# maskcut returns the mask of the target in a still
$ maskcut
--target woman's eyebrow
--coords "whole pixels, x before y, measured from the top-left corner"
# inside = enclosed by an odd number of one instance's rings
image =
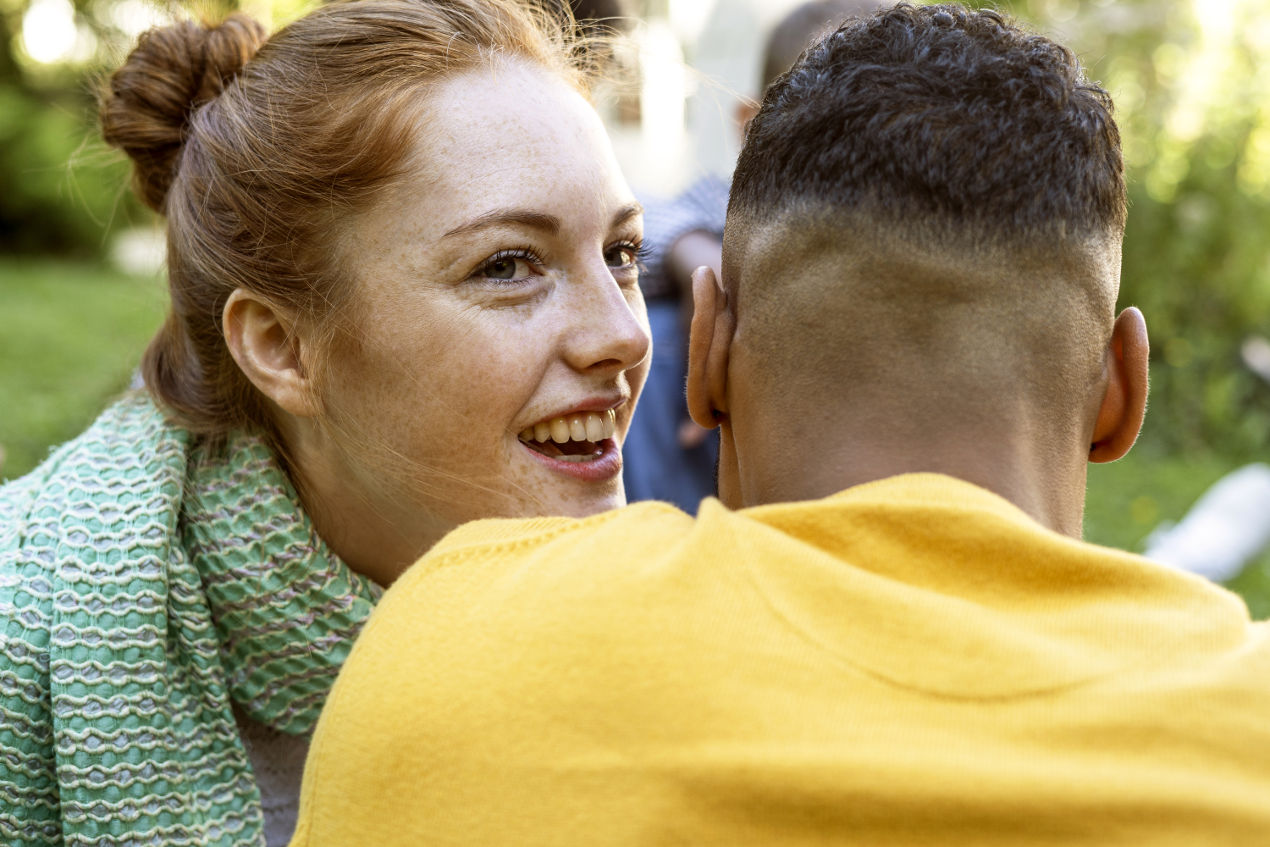
[[[484,229],[500,225],[515,224],[541,230],[551,234],[557,233],[561,227],[560,219],[548,214],[526,210],[510,209],[512,210],[495,210],[483,214],[446,232],[441,238],[448,238],[461,235],[466,235]]]
[[[631,218],[643,214],[645,209],[639,202],[635,202],[621,208],[615,216],[610,228],[617,228]]]
[[[508,209],[487,212],[446,232],[441,238],[449,238],[468,234],[492,227],[511,224],[524,226],[543,231],[553,235],[558,233],[561,227],[560,219],[552,215],[528,210]],[[616,213],[610,228],[616,228],[632,218],[643,213],[644,209],[640,203],[634,202],[623,207]]]

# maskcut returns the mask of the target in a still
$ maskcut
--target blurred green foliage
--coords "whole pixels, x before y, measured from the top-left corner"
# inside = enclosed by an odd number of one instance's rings
[[[80,15],[86,35],[101,49],[80,63],[44,65],[33,61],[23,51],[22,26],[27,0],[0,0],[0,186],[0,251],[9,254],[97,255],[103,252],[112,226],[136,220],[138,211],[126,192],[127,169],[121,158],[109,153],[95,134],[94,88],[110,52],[110,32],[85,5]]]
[[[78,33],[75,50],[63,61],[42,64],[27,54],[23,34],[23,18],[37,0],[0,0],[0,187],[0,253],[12,255],[56,254],[89,257],[103,255],[115,231],[153,220],[128,189],[129,166],[124,155],[107,147],[100,139],[96,118],[96,92],[130,49],[143,26],[180,16],[217,20],[240,6],[266,24],[291,20],[317,0],[194,0],[190,2],[139,0],[70,0]]]
[[[17,86],[0,84],[0,177],[5,187],[0,193],[0,252],[19,254],[99,255],[105,248],[109,234],[118,222],[134,222],[139,214],[125,191],[128,172],[123,162],[104,152],[91,139],[85,114],[92,106],[76,91],[35,94]]]

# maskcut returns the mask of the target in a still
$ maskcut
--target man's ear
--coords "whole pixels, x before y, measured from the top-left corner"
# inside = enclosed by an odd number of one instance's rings
[[[692,273],[692,286],[694,307],[689,336],[686,389],[689,414],[698,425],[707,429],[714,428],[727,413],[727,379],[728,361],[735,325],[735,317],[726,293],[714,271],[709,266],[702,266]]]
[[[1125,455],[1136,440],[1144,419],[1148,389],[1148,370],[1149,346],[1146,325],[1142,314],[1135,306],[1124,310],[1116,320],[1106,354],[1107,358],[1108,380],[1096,421],[1089,456],[1091,462],[1111,462]]]
[[[303,362],[302,342],[290,320],[267,300],[243,288],[239,288],[230,294],[222,313],[223,332],[229,351],[239,367],[256,388],[285,411],[298,417],[311,417],[317,414],[316,401],[309,376]]]

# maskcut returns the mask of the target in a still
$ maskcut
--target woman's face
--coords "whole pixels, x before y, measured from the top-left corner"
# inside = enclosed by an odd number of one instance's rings
[[[358,559],[407,565],[454,525],[479,517],[588,514],[623,505],[620,446],[648,368],[651,338],[637,280],[636,254],[642,237],[642,213],[619,170],[602,124],[583,98],[550,72],[511,60],[451,78],[428,92],[409,173],[355,223],[348,258],[358,277],[356,338],[336,351],[321,392],[327,419],[341,424],[327,472],[340,500],[324,510],[339,536],[363,539],[333,546],[356,566]]]

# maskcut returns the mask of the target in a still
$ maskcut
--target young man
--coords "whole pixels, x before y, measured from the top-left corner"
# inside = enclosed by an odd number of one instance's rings
[[[1270,830],[1270,637],[1233,594],[1141,558],[1079,542],[1086,461],[1112,461],[1130,448],[1141,422],[1146,397],[1147,339],[1140,312],[1114,312],[1125,207],[1120,145],[1107,94],[1083,79],[1071,52],[982,10],[901,6],[838,29],[768,91],[736,169],[720,281],[707,269],[695,274],[688,405],[696,420],[721,428],[720,495],[692,518],[663,504],[641,504],[583,520],[484,521],[458,529],[392,587],[366,629],[328,702],[307,763],[298,845],[372,844],[577,845],[1260,845]]]

